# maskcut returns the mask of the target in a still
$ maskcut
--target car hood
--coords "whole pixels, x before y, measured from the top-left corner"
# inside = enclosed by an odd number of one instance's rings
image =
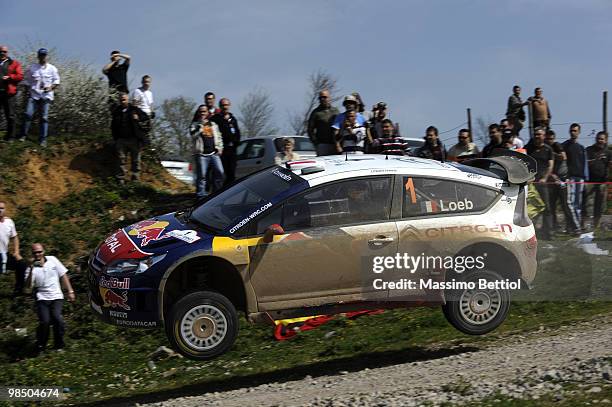
[[[192,245],[194,250],[210,249],[213,236],[196,229],[192,223],[181,223],[176,217],[174,212],[156,217],[141,221],[116,231],[101,244],[96,254],[97,259],[106,264],[121,259],[138,259],[167,252],[186,245]]]

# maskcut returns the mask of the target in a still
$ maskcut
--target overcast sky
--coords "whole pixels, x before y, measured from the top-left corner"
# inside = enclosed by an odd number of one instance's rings
[[[3,1],[0,21],[0,40],[11,47],[22,46],[27,40],[42,41],[50,47],[57,47],[63,55],[77,57],[99,68],[108,61],[108,52],[117,48],[133,57],[129,74],[132,85],[145,73],[153,75],[156,100],[181,95],[192,97],[199,102],[206,91],[213,90],[220,96],[228,96],[236,104],[256,85],[270,92],[275,105],[277,126],[287,130],[287,112],[303,106],[308,74],[322,68],[337,77],[343,93],[359,91],[368,107],[381,99],[390,105],[391,118],[400,123],[404,136],[421,137],[427,126],[434,125],[444,132],[466,122],[465,108],[472,107],[473,116],[497,121],[503,116],[513,84],[521,84],[525,98],[539,85],[550,103],[554,123],[583,122],[601,122],[601,91],[608,89],[612,80],[612,0],[516,0],[328,1],[212,1],[184,0],[173,2],[159,0],[141,1]],[[602,124],[583,125],[584,143],[593,141],[587,135]],[[567,138],[567,125],[554,125],[560,139]],[[456,130],[442,135],[443,139],[456,136]]]

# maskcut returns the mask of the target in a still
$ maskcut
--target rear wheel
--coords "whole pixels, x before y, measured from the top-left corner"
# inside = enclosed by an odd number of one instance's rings
[[[239,326],[237,313],[232,303],[224,296],[218,293],[210,291],[202,291],[189,294],[182,298],[173,305],[166,322],[166,332],[168,339],[175,349],[188,358],[199,360],[211,359],[226,352],[233,344],[238,334]]]
[[[497,328],[505,319],[509,311],[510,301],[510,295],[508,290],[503,288],[479,288],[478,280],[483,279],[489,282],[504,280],[498,273],[488,270],[468,274],[458,281],[475,283],[475,288],[468,288],[451,291],[447,296],[447,300],[442,309],[447,320],[456,328],[462,332],[472,335],[480,335],[485,334]]]

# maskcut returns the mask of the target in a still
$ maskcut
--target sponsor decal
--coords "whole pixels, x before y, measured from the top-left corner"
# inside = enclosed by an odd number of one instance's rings
[[[168,232],[162,237],[160,239],[168,238],[173,237],[179,240],[186,242],[190,244],[202,239],[197,235],[197,231],[193,230],[174,230],[169,232]]]
[[[482,178],[482,175],[473,173],[467,173],[467,177],[469,178],[478,179]]]
[[[166,221],[146,220],[138,223],[132,226],[128,233],[130,236],[134,236],[137,238],[142,239],[140,245],[144,247],[151,241],[159,239],[165,229],[170,223]]]
[[[114,322],[116,323],[116,324],[121,326],[136,327],[156,327],[158,322],[154,321],[142,321],[122,320],[118,320]]]
[[[373,169],[372,168],[371,173],[382,173],[397,172],[397,169]]]
[[[127,302],[127,291],[125,291],[120,295],[110,289],[106,288],[100,287],[100,293],[104,302],[104,307],[117,308],[121,308],[128,311],[131,309]]]
[[[128,314],[125,312],[119,312],[117,311],[109,310],[109,314],[111,317],[120,318],[127,318]]]
[[[419,229],[412,225],[407,225],[402,231],[402,235],[411,234],[419,238],[423,237],[432,238],[436,238],[457,235],[455,234],[470,233],[513,233],[512,225],[508,224],[500,224],[491,226],[483,225],[472,225],[450,226],[446,227]]]
[[[276,169],[272,171],[272,175],[273,174],[288,182],[291,181],[292,177],[289,175],[284,173],[277,169]]]
[[[108,264],[111,260],[119,255],[124,259],[139,259],[152,254],[150,253],[146,253],[139,249],[139,248],[126,234],[123,230],[118,230],[106,239],[104,243],[100,247],[98,252],[96,258],[103,263]]]
[[[113,254],[114,254],[117,249],[121,247],[121,243],[118,237],[116,236],[122,232],[119,230],[112,235],[108,238],[104,242],[108,250]]]
[[[242,220],[237,224],[229,230],[230,235],[243,226],[248,223],[255,217],[266,210],[272,206],[272,202],[268,202],[268,203],[264,205],[260,208],[256,210],[247,217]]]
[[[124,279],[112,278],[108,279],[103,276],[100,280],[99,282],[99,286],[107,288],[128,289],[129,289],[130,283],[130,278],[122,278]]]

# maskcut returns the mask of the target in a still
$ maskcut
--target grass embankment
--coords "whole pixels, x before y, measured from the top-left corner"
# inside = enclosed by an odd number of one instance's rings
[[[176,357],[157,362],[153,370],[148,365],[148,354],[167,342],[161,331],[128,330],[101,323],[88,308],[85,275],[73,265],[70,271],[78,296],[76,304],[66,304],[64,310],[67,323],[67,350],[63,353],[50,352],[37,357],[33,354],[36,319],[31,298],[11,299],[12,277],[0,277],[0,365],[2,385],[55,385],[70,388],[67,403],[80,404],[112,398],[156,394],[160,397],[176,394],[193,394],[255,384],[387,365],[474,350],[475,345],[514,333],[538,331],[542,326],[552,328],[612,312],[612,302],[599,301],[547,302],[518,302],[513,305],[509,318],[496,332],[484,337],[467,337],[449,326],[438,309],[397,310],[355,320],[337,319],[316,330],[303,333],[291,341],[274,342],[270,327],[249,327],[242,321],[242,330],[236,344],[228,354],[210,362],[196,362]],[[0,195],[7,197],[24,243],[39,240],[47,244],[51,253],[71,264],[90,250],[112,230],[157,213],[168,212],[188,201],[188,196],[170,193],[178,190],[152,162],[146,162],[144,184],[121,188],[107,178],[109,173],[101,145],[69,141],[63,144],[52,144],[46,152],[24,151],[24,145],[12,145],[0,152],[1,183]],[[568,293],[575,299],[583,298],[588,284],[583,277],[594,270],[598,273],[606,263],[585,261],[589,258],[574,248],[559,250],[555,259],[542,266],[543,281],[580,277],[577,292]],[[39,185],[48,198],[44,198],[24,180],[23,171],[36,159],[49,167],[40,169],[40,178],[33,185]],[[65,171],[64,191],[44,180],[54,171]],[[18,336],[14,328],[27,328],[27,336]],[[559,265],[570,266],[558,271]]]

